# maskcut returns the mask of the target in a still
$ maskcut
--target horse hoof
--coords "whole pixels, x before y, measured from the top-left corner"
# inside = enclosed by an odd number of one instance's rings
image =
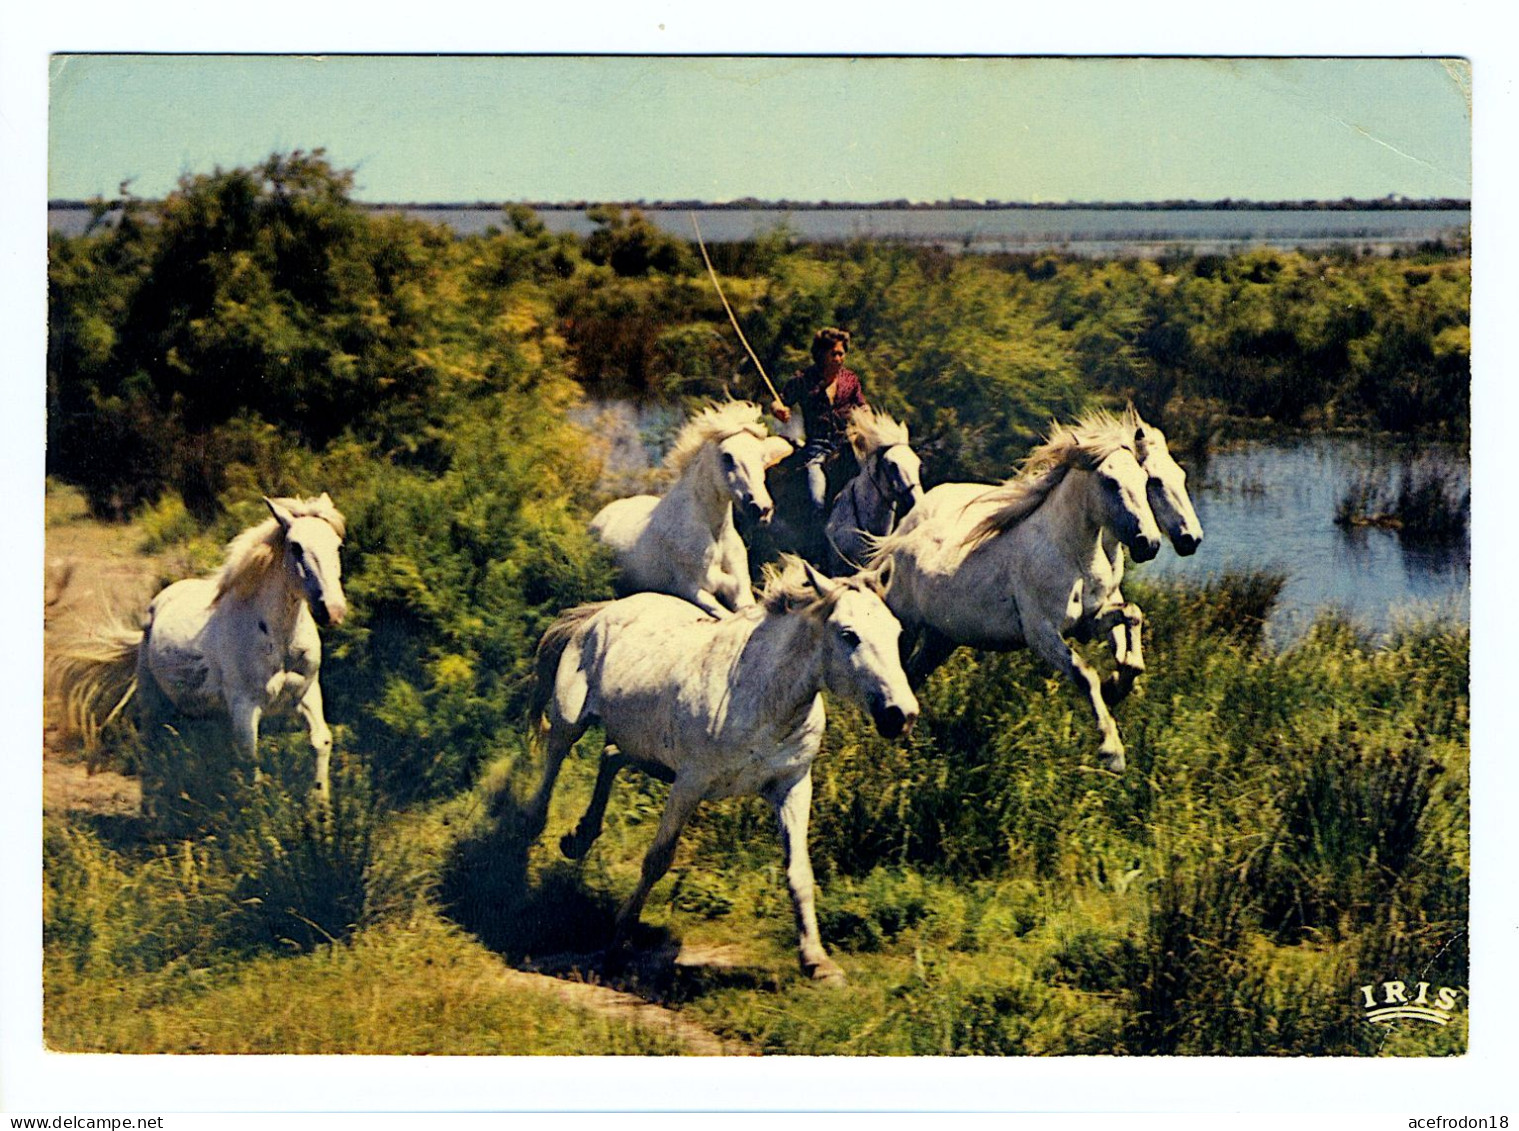
[[[814,982],[836,987],[841,987],[847,984],[847,978],[843,969],[830,959],[825,958],[815,964],[803,966],[804,972]]]
[[[1126,760],[1124,750],[1114,751],[1101,751],[1099,755],[1099,761],[1103,769],[1115,774],[1122,774],[1126,767]]]

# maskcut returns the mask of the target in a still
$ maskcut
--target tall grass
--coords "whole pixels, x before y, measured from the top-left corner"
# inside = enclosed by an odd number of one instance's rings
[[[1245,574],[1198,585],[1134,584],[1132,594],[1147,610],[1149,670],[1117,712],[1131,758],[1122,778],[1095,770],[1096,735],[1076,693],[1025,655],[958,654],[928,682],[920,725],[908,742],[882,742],[864,717],[833,704],[816,779],[812,845],[823,939],[851,977],[850,994],[822,994],[795,970],[794,934],[773,818],[761,801],[737,800],[703,806],[646,910],[639,965],[615,983],[668,1004],[741,1046],[789,1054],[1445,1054],[1463,1050],[1464,1025],[1381,1031],[1357,1015],[1355,986],[1401,976],[1465,986],[1468,899],[1467,631],[1444,624],[1410,624],[1380,643],[1345,620],[1326,617],[1290,649],[1272,650],[1259,631],[1280,579]],[[526,844],[516,807],[537,776],[536,758],[519,743],[502,750],[473,790],[429,807],[395,811],[369,791],[362,765],[351,757],[338,777],[330,816],[304,802],[309,769],[301,735],[274,738],[265,782],[246,784],[213,830],[142,845],[73,823],[49,827],[47,944],[51,1030],[68,1047],[169,1047],[213,1000],[238,1009],[267,998],[270,978],[306,993],[335,994],[332,968],[361,979],[483,944],[500,959],[598,981],[614,908],[632,887],[667,789],[631,773],[615,789],[602,838],[583,861],[561,859],[556,836],[573,825],[593,780],[596,736],[566,765],[545,838]],[[410,1032],[381,1037],[341,1004],[331,1033],[279,1029],[298,1048],[421,1051]],[[145,1034],[109,1005],[97,1030],[80,995],[108,979],[130,977],[149,987],[128,996],[168,1028]],[[429,1030],[440,1051],[469,1042],[446,1026]],[[727,955],[720,961],[673,962],[679,947]],[[214,1024],[214,1048],[247,1047]],[[441,913],[458,926],[432,934]]]
[[[1127,911],[1116,921],[1079,924],[1050,952],[1049,915],[1032,917],[1021,935],[1040,980],[1120,1003],[1102,1051],[1138,1053],[1365,1053],[1383,1046],[1352,1010],[1353,979],[1380,980],[1380,970],[1420,969],[1452,986],[1466,980],[1467,858],[1467,632],[1451,626],[1415,624],[1381,645],[1345,620],[1324,616],[1303,641],[1280,653],[1266,646],[1260,629],[1282,581],[1246,574],[1194,586],[1134,585],[1132,594],[1147,610],[1149,672],[1116,714],[1130,751],[1130,770],[1120,779],[1094,770],[1095,733],[1075,692],[1023,655],[958,655],[928,682],[920,726],[907,743],[881,743],[851,711],[832,710],[815,792],[813,858],[823,884],[824,941],[855,958],[901,950],[936,913],[932,879],[959,887],[969,878],[1030,883],[1053,910],[1099,901]],[[763,867],[763,812],[753,806],[706,811],[696,822],[704,856],[739,867]],[[881,886],[882,867],[902,869],[917,881]],[[1415,1049],[1453,1051],[1449,1039],[1432,1035]]]

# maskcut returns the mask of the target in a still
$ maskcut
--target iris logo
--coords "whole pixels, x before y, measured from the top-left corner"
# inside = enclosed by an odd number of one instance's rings
[[[1365,1018],[1372,1023],[1390,1024],[1401,1019],[1417,1019],[1443,1026],[1449,1023],[1451,1013],[1455,1008],[1461,991],[1451,987],[1433,988],[1430,983],[1422,981],[1416,983],[1411,991],[1403,981],[1386,981],[1379,984],[1365,985],[1358,987]]]

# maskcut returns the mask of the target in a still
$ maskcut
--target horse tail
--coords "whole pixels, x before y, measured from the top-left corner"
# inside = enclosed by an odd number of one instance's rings
[[[574,607],[561,614],[544,633],[537,648],[535,664],[535,679],[529,703],[529,718],[531,722],[540,722],[553,692],[559,663],[565,650],[588,620],[609,602],[597,602]]]
[[[64,642],[47,663],[49,681],[59,695],[63,708],[62,724],[65,732],[79,735],[93,767],[102,731],[122,714],[134,697],[138,687],[137,671],[139,650],[145,637],[144,629],[126,623],[118,618],[86,634]]]

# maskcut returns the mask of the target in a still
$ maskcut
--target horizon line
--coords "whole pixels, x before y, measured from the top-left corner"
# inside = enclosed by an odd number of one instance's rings
[[[1413,197],[1392,193],[1380,197],[1296,198],[1259,199],[1240,197],[1205,198],[1171,197],[1138,200],[1032,201],[975,200],[963,198],[915,201],[903,197],[868,201],[743,197],[724,200],[624,198],[620,199],[504,200],[369,201],[350,198],[350,203],[362,208],[465,209],[476,210],[521,207],[550,210],[580,210],[601,206],[667,211],[692,209],[768,211],[805,210],[1070,210],[1081,209],[1202,210],[1259,209],[1286,210],[1470,210],[1471,198],[1452,196]],[[98,195],[84,198],[48,198],[48,208],[123,207],[127,202],[160,203],[163,198],[125,196],[108,200]]]

